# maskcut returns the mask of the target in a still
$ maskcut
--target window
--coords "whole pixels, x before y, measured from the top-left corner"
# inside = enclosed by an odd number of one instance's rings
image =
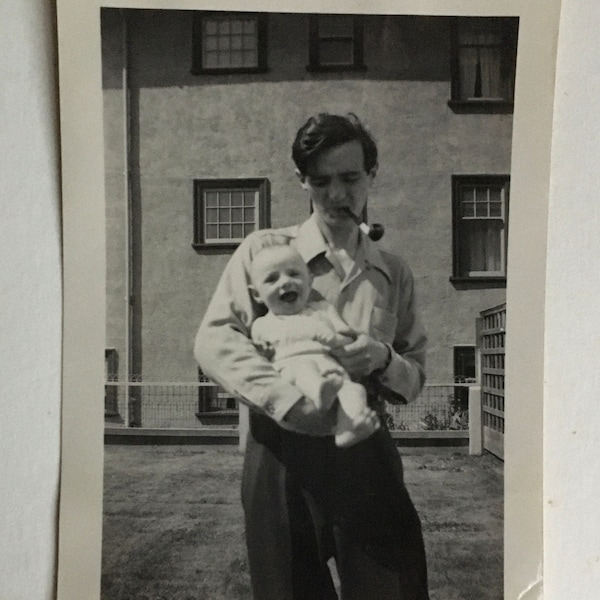
[[[506,279],[506,259],[507,237],[509,176],[453,176],[453,224],[454,268],[453,279],[465,280]]]
[[[472,109],[510,111],[513,103],[517,40],[517,19],[495,18],[458,18],[455,23],[452,68],[452,98],[449,104],[452,108],[468,110]]]
[[[193,246],[203,248],[211,247],[236,246],[252,231],[270,226],[269,203],[269,179],[240,179],[194,180],[194,239]]]
[[[454,346],[454,383],[476,383],[476,351],[474,346]],[[454,405],[453,409],[456,411],[467,411],[469,407],[468,399],[469,393],[469,388],[465,386],[456,386],[454,389]]]
[[[266,15],[262,15],[242,13],[200,13],[195,16],[193,32],[193,60],[192,73],[262,72],[266,70],[266,39],[267,28]]]
[[[365,69],[363,57],[363,17],[349,15],[310,15],[310,46],[308,70],[315,71],[356,70]]]
[[[118,382],[119,362],[117,350],[113,348],[109,348],[105,350],[105,417],[114,417],[119,415],[118,398],[118,388],[115,384],[111,385],[111,382]]]

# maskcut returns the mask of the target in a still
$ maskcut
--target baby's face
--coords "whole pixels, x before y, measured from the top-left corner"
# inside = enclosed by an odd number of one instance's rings
[[[311,275],[306,265],[299,254],[293,248],[286,246],[278,246],[262,250],[255,258],[252,267],[252,283],[251,292],[256,300],[266,305],[269,311],[277,315],[288,315],[297,314],[306,306],[311,288]]]

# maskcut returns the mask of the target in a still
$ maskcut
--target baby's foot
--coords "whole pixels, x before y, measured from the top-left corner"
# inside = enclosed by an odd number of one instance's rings
[[[337,446],[343,448],[352,446],[367,438],[380,428],[380,422],[376,413],[368,407],[366,407],[352,419],[340,406],[338,413],[338,422],[336,428],[335,441]]]
[[[343,379],[340,375],[331,373],[327,375],[327,376],[323,381],[320,391],[320,396],[321,406],[324,410],[328,410],[332,405],[336,398],[339,391],[343,384]]]

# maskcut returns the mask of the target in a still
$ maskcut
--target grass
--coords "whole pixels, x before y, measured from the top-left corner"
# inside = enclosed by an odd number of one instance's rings
[[[240,478],[243,458],[233,446],[109,446],[105,448],[104,532],[101,600],[251,600],[243,533],[243,517],[240,500]],[[502,463],[490,455],[470,457],[463,448],[402,448],[407,487],[421,516],[427,552],[432,600],[502,600],[503,526],[502,520],[503,506]]]

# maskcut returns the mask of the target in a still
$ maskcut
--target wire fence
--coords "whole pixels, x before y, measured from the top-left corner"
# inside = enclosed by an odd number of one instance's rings
[[[195,383],[156,383],[107,381],[105,388],[105,425],[112,427],[128,427],[162,429],[238,428],[238,400],[208,380]],[[469,426],[468,403],[469,386],[464,384],[427,384],[418,398],[412,403],[405,405],[387,405],[387,425],[391,431],[434,431],[467,430]]]

